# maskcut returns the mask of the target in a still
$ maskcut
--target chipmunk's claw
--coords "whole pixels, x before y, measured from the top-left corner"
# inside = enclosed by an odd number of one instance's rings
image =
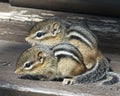
[[[65,78],[62,83],[64,85],[72,85],[76,82],[75,81],[74,79],[70,79],[66,78],[68,79]]]

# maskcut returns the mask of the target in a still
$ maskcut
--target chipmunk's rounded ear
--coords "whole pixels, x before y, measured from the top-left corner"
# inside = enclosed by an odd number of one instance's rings
[[[41,51],[40,50],[37,54],[38,57],[43,57],[44,53]]]
[[[53,36],[57,36],[55,35],[60,32],[60,23],[59,22],[55,22],[54,24],[53,22],[52,28],[53,28],[52,32]]]
[[[41,62],[39,63],[43,63],[45,58],[44,53],[41,51],[40,50],[37,54],[37,59]]]

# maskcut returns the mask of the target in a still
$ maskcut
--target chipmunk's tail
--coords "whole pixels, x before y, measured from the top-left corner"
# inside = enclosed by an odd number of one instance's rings
[[[106,74],[108,78],[106,80],[102,81],[102,85],[110,85],[120,82],[120,75],[118,73],[112,72],[107,72]]]
[[[97,81],[103,79],[106,75],[106,74],[109,70],[109,61],[105,58],[102,59],[98,61],[97,62],[93,68],[85,73],[81,75],[76,76],[73,78],[75,82],[73,83],[75,84],[88,83]]]

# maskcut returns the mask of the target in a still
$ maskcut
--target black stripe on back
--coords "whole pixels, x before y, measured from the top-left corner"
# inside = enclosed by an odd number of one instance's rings
[[[87,36],[78,30],[72,29],[68,31],[68,35],[69,34],[74,31],[75,32],[81,35],[85,38],[92,44],[93,44],[93,43],[90,38],[87,37],[89,36]],[[70,39],[74,39],[79,40],[85,44],[89,47],[91,48],[91,46],[86,42],[79,37],[77,36],[72,35],[70,38]]]
[[[97,42],[97,38],[95,34],[91,31],[89,26],[86,20],[85,22],[84,20],[83,25],[82,27],[86,30],[89,31],[89,34],[90,32],[93,37],[93,39],[94,37]],[[83,27],[84,26],[86,27]]]
[[[71,58],[79,63],[81,62],[83,63],[83,58],[82,55],[79,56],[76,52],[74,52],[73,50],[69,50],[64,48],[59,48],[59,49],[54,50],[54,53],[58,51],[65,51],[73,54],[73,55],[75,55],[76,57],[78,57],[79,60],[80,60],[80,62],[78,62],[78,60],[74,59],[72,56],[68,56],[69,55],[61,54],[61,55],[57,56],[59,61],[62,58],[63,55],[63,58],[66,57],[68,58],[68,57]],[[80,57],[81,56],[81,57]]]
[[[57,58],[58,62],[59,62],[61,58],[70,58],[77,62],[78,63],[81,63],[77,61],[79,60],[74,59],[72,56],[71,56],[63,54],[59,54],[61,55],[57,55]]]
[[[78,53],[77,53],[72,50],[67,49],[63,48],[59,48],[59,49],[54,50],[54,52],[59,51],[66,51],[73,54],[79,58]]]
[[[92,49],[90,45],[80,38],[76,36],[71,36],[70,39],[74,39],[79,40],[85,44]]]

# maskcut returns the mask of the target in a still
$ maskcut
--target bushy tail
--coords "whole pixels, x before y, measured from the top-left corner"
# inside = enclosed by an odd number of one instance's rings
[[[97,61],[97,62],[93,68],[89,71],[88,71],[85,73],[81,75],[75,76],[73,79],[76,81],[73,83],[77,84],[84,83],[88,83],[97,81],[103,79],[106,75],[107,71],[108,73],[109,67],[109,61],[105,58],[104,58],[99,61]]]
[[[111,85],[120,82],[120,75],[114,72],[108,72],[106,74],[109,77],[105,80],[102,82],[102,85]],[[110,78],[109,78],[110,77]]]

